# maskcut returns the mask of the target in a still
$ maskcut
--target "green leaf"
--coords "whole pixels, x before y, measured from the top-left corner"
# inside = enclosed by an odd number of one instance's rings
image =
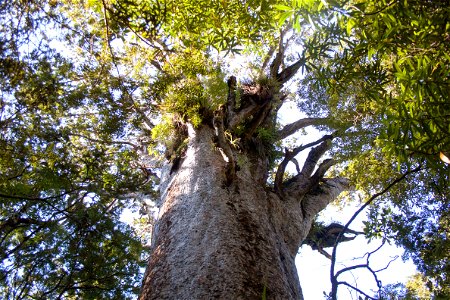
[[[285,5],[279,4],[275,4],[277,5],[273,5],[274,8],[278,10],[285,11],[291,11],[295,10],[291,7]]]
[[[277,16],[278,21],[277,22],[279,26],[282,26],[285,22],[287,20],[291,18],[293,14],[293,11],[287,11],[283,13],[281,13],[281,14]]]
[[[352,30],[356,24],[356,21],[352,18],[348,18],[347,20],[346,27],[347,35],[351,35]]]

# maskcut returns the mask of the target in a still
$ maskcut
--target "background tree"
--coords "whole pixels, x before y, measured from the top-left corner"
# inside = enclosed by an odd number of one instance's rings
[[[119,220],[123,208],[135,206],[131,194],[142,189],[151,190],[151,184],[139,170],[137,155],[132,139],[122,140],[127,129],[133,127],[129,112],[134,110],[123,92],[125,83],[111,72],[111,61],[105,53],[99,37],[73,24],[67,16],[61,12],[66,7],[57,2],[7,1],[0,5],[1,34],[0,59],[1,88],[0,135],[0,253],[1,257],[0,272],[1,283],[0,294],[1,299],[49,299],[72,298],[97,299],[130,299],[140,288],[143,245],[132,228]],[[65,48],[56,50],[54,42],[66,39],[70,42],[72,47],[80,53],[79,57],[64,56]],[[131,78],[126,84],[133,86]]]
[[[0,66],[2,91],[0,124],[2,149],[0,168],[2,278],[5,283],[0,290],[4,298],[128,298],[138,289],[143,250],[140,238],[119,219],[124,206],[147,211],[149,200],[155,200],[160,214],[153,233],[151,255],[141,294],[142,299],[229,297],[302,298],[293,259],[317,214],[351,185],[369,195],[386,187],[391,180],[417,169],[371,206],[366,231],[371,237],[384,236],[402,245],[433,284],[436,293],[448,294],[448,167],[438,157],[448,152],[450,127],[448,123],[449,9],[444,1],[423,2],[409,1],[291,1],[71,1],[11,1],[1,4]],[[276,113],[286,101],[295,101],[307,117],[300,116],[296,122],[281,126]],[[231,73],[226,58],[243,54],[251,63],[254,76]],[[310,125],[322,129],[325,135],[309,141],[303,136],[297,144],[287,144],[283,141]],[[296,156],[303,151],[310,150],[303,165],[297,163]],[[292,163],[297,172],[289,175],[285,168]],[[297,97],[290,92],[298,85]]]
[[[406,284],[399,283],[395,284],[391,284],[384,287],[381,292],[381,296],[379,299],[417,300],[426,299],[432,299],[432,296],[429,289],[426,285],[425,281],[426,279],[420,274],[415,274],[409,278]],[[433,298],[438,299],[440,298]]]

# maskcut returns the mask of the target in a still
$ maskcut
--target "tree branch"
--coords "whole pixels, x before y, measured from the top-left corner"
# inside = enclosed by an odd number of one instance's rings
[[[321,163],[316,171],[311,178],[314,183],[313,184],[317,183],[323,178],[325,174],[329,169],[331,167],[335,164],[335,161],[332,159],[326,159]]]
[[[230,76],[227,82],[228,86],[227,106],[227,110],[226,123],[229,128],[230,124],[230,123],[233,118],[235,114],[236,104],[236,87],[237,81],[235,76]]]
[[[228,129],[232,130],[236,128],[239,124],[252,115],[261,107],[255,103],[254,103],[249,106],[241,110],[237,113],[229,120],[228,125]]]
[[[349,188],[349,181],[345,178],[337,177],[335,178],[325,178],[321,180],[320,189],[311,189],[308,185],[310,184],[311,180],[306,181],[305,186],[307,187],[304,187],[299,184],[297,185],[301,187],[296,187],[295,191],[297,191],[301,194],[309,190],[311,191],[305,193],[301,202],[303,214],[304,218],[313,218],[328,205],[331,201],[335,200],[338,195]]]
[[[264,71],[269,63],[269,62],[275,51],[276,47],[276,45],[272,45],[269,49],[269,50],[263,63],[260,71],[260,75],[263,75],[264,73]]]
[[[378,247],[374,250],[365,254],[364,256],[367,255],[366,262],[365,264],[356,265],[344,268],[337,272],[334,277],[336,282],[337,286],[342,284],[350,287],[351,288],[364,295],[367,296],[364,292],[350,284],[346,282],[341,282],[337,281],[338,276],[346,272],[354,270],[361,268],[364,268],[368,270],[372,275],[373,276],[378,288],[380,289],[382,285],[380,280],[378,278],[377,273],[378,273],[387,269],[392,262],[398,258],[398,256],[395,257],[388,262],[386,266],[378,270],[373,270],[370,266],[370,259],[371,255],[379,251],[384,245],[386,241],[387,240],[383,240],[383,241],[379,247]],[[332,293],[332,297],[334,297],[336,293]],[[369,298],[372,299],[377,299],[375,298]],[[337,292],[337,290],[334,291]]]
[[[290,80],[297,72],[299,70],[301,66],[305,65],[306,61],[305,57],[298,60],[298,61],[291,65],[286,68],[276,76],[277,81],[281,84],[283,84]]]
[[[314,148],[312,148],[307,157],[301,172],[303,176],[308,177],[310,177],[316,166],[319,160],[327,150],[329,150],[331,146],[331,140],[332,140],[334,136],[332,135],[327,135],[319,139],[322,141],[320,145]]]
[[[316,141],[297,147],[292,150],[285,149],[285,156],[283,160],[278,167],[276,174],[274,183],[275,191],[281,195],[283,194],[283,183],[284,185],[283,179],[286,167],[289,162],[294,159],[296,155],[297,155],[302,151],[306,149],[333,138],[333,135],[325,135],[320,139]],[[300,175],[304,171],[298,173],[295,178]],[[309,153],[313,152],[314,149]],[[306,161],[305,164],[306,166]],[[297,167],[298,169],[298,164]]]
[[[250,138],[262,123],[265,121],[271,110],[272,105],[271,107],[270,103],[264,103],[260,108],[252,120],[247,128],[245,136],[246,138]]]
[[[367,300],[368,299],[373,300],[377,300],[377,298],[374,298],[368,295],[358,288],[344,281],[340,282],[337,283],[340,284],[347,286],[352,289],[365,296]]]
[[[28,200],[33,201],[46,201],[48,200],[60,198],[70,194],[81,189],[82,188],[78,188],[67,192],[62,193],[58,195],[45,197],[32,197],[16,195],[0,194],[0,197],[8,199]]]
[[[343,232],[345,232],[353,221],[355,220],[358,215],[378,197],[383,195],[389,191],[392,187],[403,180],[409,175],[418,172],[423,169],[420,164],[419,166],[407,172],[394,180],[385,188],[381,191],[374,194],[357,210],[346,224],[345,224]],[[337,281],[337,277],[340,273],[340,271],[335,274],[335,268],[337,251],[337,247],[342,236],[342,231],[338,236],[336,240],[335,246],[333,248],[331,260],[330,273],[330,277],[332,285],[332,290],[331,295],[333,300],[337,300],[337,288],[340,283]]]
[[[228,142],[225,137],[223,120],[224,118],[224,108],[223,106],[217,110],[214,117],[213,122],[215,129],[219,147],[223,150],[223,153],[227,156],[228,160],[228,165],[226,177],[227,183],[226,181],[228,187],[234,179],[236,175],[235,164],[235,160],[230,146]]]
[[[278,49],[278,51],[270,66],[270,76],[273,78],[277,78],[278,74],[278,71],[283,61],[284,57],[284,53],[285,47],[283,44],[283,40],[285,32],[283,29],[280,33]]]
[[[72,136],[74,136],[83,138],[89,141],[95,142],[98,143],[110,145],[114,144],[119,145],[127,145],[131,146],[136,149],[137,148],[139,148],[138,145],[132,143],[127,141],[116,141],[112,140],[110,141],[93,138],[90,137],[85,135],[74,133],[70,133],[67,135]]]
[[[296,121],[290,124],[286,125],[280,130],[277,133],[277,140],[281,140],[295,133],[299,130],[306,127],[314,125],[323,125],[327,123],[328,119],[329,118],[304,118]]]

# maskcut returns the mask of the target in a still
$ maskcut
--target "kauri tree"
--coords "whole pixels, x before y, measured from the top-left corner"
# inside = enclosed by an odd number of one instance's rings
[[[446,1],[368,1],[170,0],[66,0],[30,1],[12,0],[0,4],[0,102],[0,255],[0,295],[6,299],[128,299],[140,294],[139,299],[303,299],[297,271],[293,261],[302,243],[311,241],[310,230],[319,212],[345,192],[358,191],[362,200],[370,199],[366,236],[388,239],[402,245],[423,273],[435,297],[449,295],[449,195],[450,109],[449,92],[450,38],[449,8]],[[294,123],[280,124],[279,111],[288,101],[296,104],[301,112]],[[140,212],[144,218],[134,228],[123,223],[121,215],[125,208]],[[311,138],[306,133],[309,126],[320,129],[323,135]],[[152,206],[158,210],[155,225],[149,216]],[[304,162],[297,157],[307,151]]]

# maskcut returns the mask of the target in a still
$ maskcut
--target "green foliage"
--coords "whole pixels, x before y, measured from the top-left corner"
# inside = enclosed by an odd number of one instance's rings
[[[211,119],[215,110],[226,101],[228,88],[220,64],[212,60],[211,49],[237,52],[246,44],[263,43],[266,36],[271,38],[276,29],[271,22],[271,1],[96,1],[52,1],[7,1],[0,6],[0,148],[0,246],[3,251],[0,266],[0,297],[6,299],[34,298],[39,299],[73,298],[94,299],[126,299],[135,297],[141,282],[144,249],[136,231],[119,221],[124,208],[136,210],[144,199],[156,195],[157,182],[150,171],[148,149],[153,154],[161,149],[161,145],[172,151],[171,158],[183,152],[187,142],[183,127],[189,121],[195,128]]]
[[[306,60],[307,75],[302,79],[298,94],[302,99],[298,106],[311,116],[328,117],[332,119],[331,126],[344,132],[334,142],[333,157],[342,162],[343,176],[349,177],[356,188],[370,195],[383,189],[391,180],[419,165],[422,169],[391,189],[377,201],[370,212],[366,230],[374,236],[384,236],[396,241],[406,249],[406,255],[412,257],[423,273],[433,279],[436,291],[446,294],[445,287],[449,285],[447,274],[448,258],[448,221],[450,168],[439,159],[439,152],[446,152],[450,144],[449,54],[449,7],[446,1],[332,1],[316,14],[321,21],[312,23],[310,28],[299,21],[303,32],[311,31],[311,35],[305,35],[303,56]],[[303,13],[300,5],[289,5],[299,14]]]
[[[176,115],[184,122],[189,121],[194,127],[198,127],[202,122],[204,118],[211,118],[213,113],[220,105],[225,103],[227,87],[224,81],[224,77],[219,67],[214,65],[209,58],[202,53],[197,51],[187,51],[180,54],[175,55],[166,66],[165,72],[159,83],[164,92],[161,96],[162,100],[160,107],[161,112]]]
[[[186,133],[180,132],[178,128],[188,122],[195,128],[199,127],[204,121],[208,122],[212,119],[214,111],[226,102],[227,86],[219,66],[214,63],[203,53],[198,51],[193,50],[191,51],[184,51],[171,57],[170,62],[165,65],[164,73],[159,78],[154,90],[158,95],[158,105],[159,111],[162,115],[161,121],[151,130],[152,138],[162,144],[172,154],[168,155],[173,158],[183,152],[186,146]]]
[[[120,26],[124,26],[150,40],[156,40],[161,37],[168,36],[172,37],[176,43],[183,47],[203,50],[207,47],[213,47],[219,51],[224,50],[235,52],[239,52],[243,44],[256,42],[273,32],[275,28],[272,24],[273,12],[271,8],[271,4],[278,1],[259,0],[241,1],[202,0],[158,1],[136,1],[132,2],[117,0],[112,2],[111,11],[113,18]]]
[[[125,202],[123,195],[141,188],[151,188],[151,181],[143,185],[146,179],[136,167],[137,155],[132,150],[132,143],[119,141],[126,132],[133,132],[133,127],[129,125],[132,109],[127,103],[123,87],[134,85],[131,81],[125,82],[111,74],[111,67],[104,61],[103,52],[96,52],[95,38],[91,39],[90,60],[72,60],[56,52],[48,31],[60,22],[69,29],[72,25],[58,10],[62,7],[54,3],[10,1],[1,5],[0,83],[2,91],[0,98],[0,218],[1,261],[0,266],[0,298],[5,299],[46,299],[69,298],[98,299],[129,299],[138,291],[142,276],[140,269],[143,265],[143,246],[131,227],[122,223],[119,218],[124,207],[137,207],[138,203]]]
[[[258,137],[259,138],[260,138],[263,143],[271,143],[275,140],[276,136],[276,130],[273,128],[265,128],[261,127],[259,128],[258,128],[256,133]]]
[[[448,6],[442,1],[421,4],[407,1],[391,3],[387,1],[366,1],[364,2],[346,3],[339,7],[337,3],[332,5],[346,13],[324,12],[325,16],[334,17],[337,21],[323,24],[322,30],[316,32],[306,43],[307,48],[304,55],[313,59],[310,63],[318,63],[309,67],[314,72],[306,78],[304,86],[312,88],[303,91],[302,96],[319,96],[319,104],[310,103],[310,105],[323,105],[321,109],[329,112],[343,121],[358,121],[362,119],[382,118],[373,120],[382,126],[377,134],[377,142],[385,152],[396,157],[399,162],[407,162],[408,154],[436,160],[440,151],[447,150],[449,126],[448,121],[449,104],[447,91],[449,87],[449,43],[445,42],[450,28],[446,16],[449,12]],[[324,53],[319,56],[320,62],[314,59],[317,53]]]
[[[410,277],[406,285],[401,283],[385,285],[380,292],[380,297],[376,299],[397,300],[420,300],[437,299],[441,299],[436,295],[432,295],[426,284],[426,278],[422,274],[418,273]]]

